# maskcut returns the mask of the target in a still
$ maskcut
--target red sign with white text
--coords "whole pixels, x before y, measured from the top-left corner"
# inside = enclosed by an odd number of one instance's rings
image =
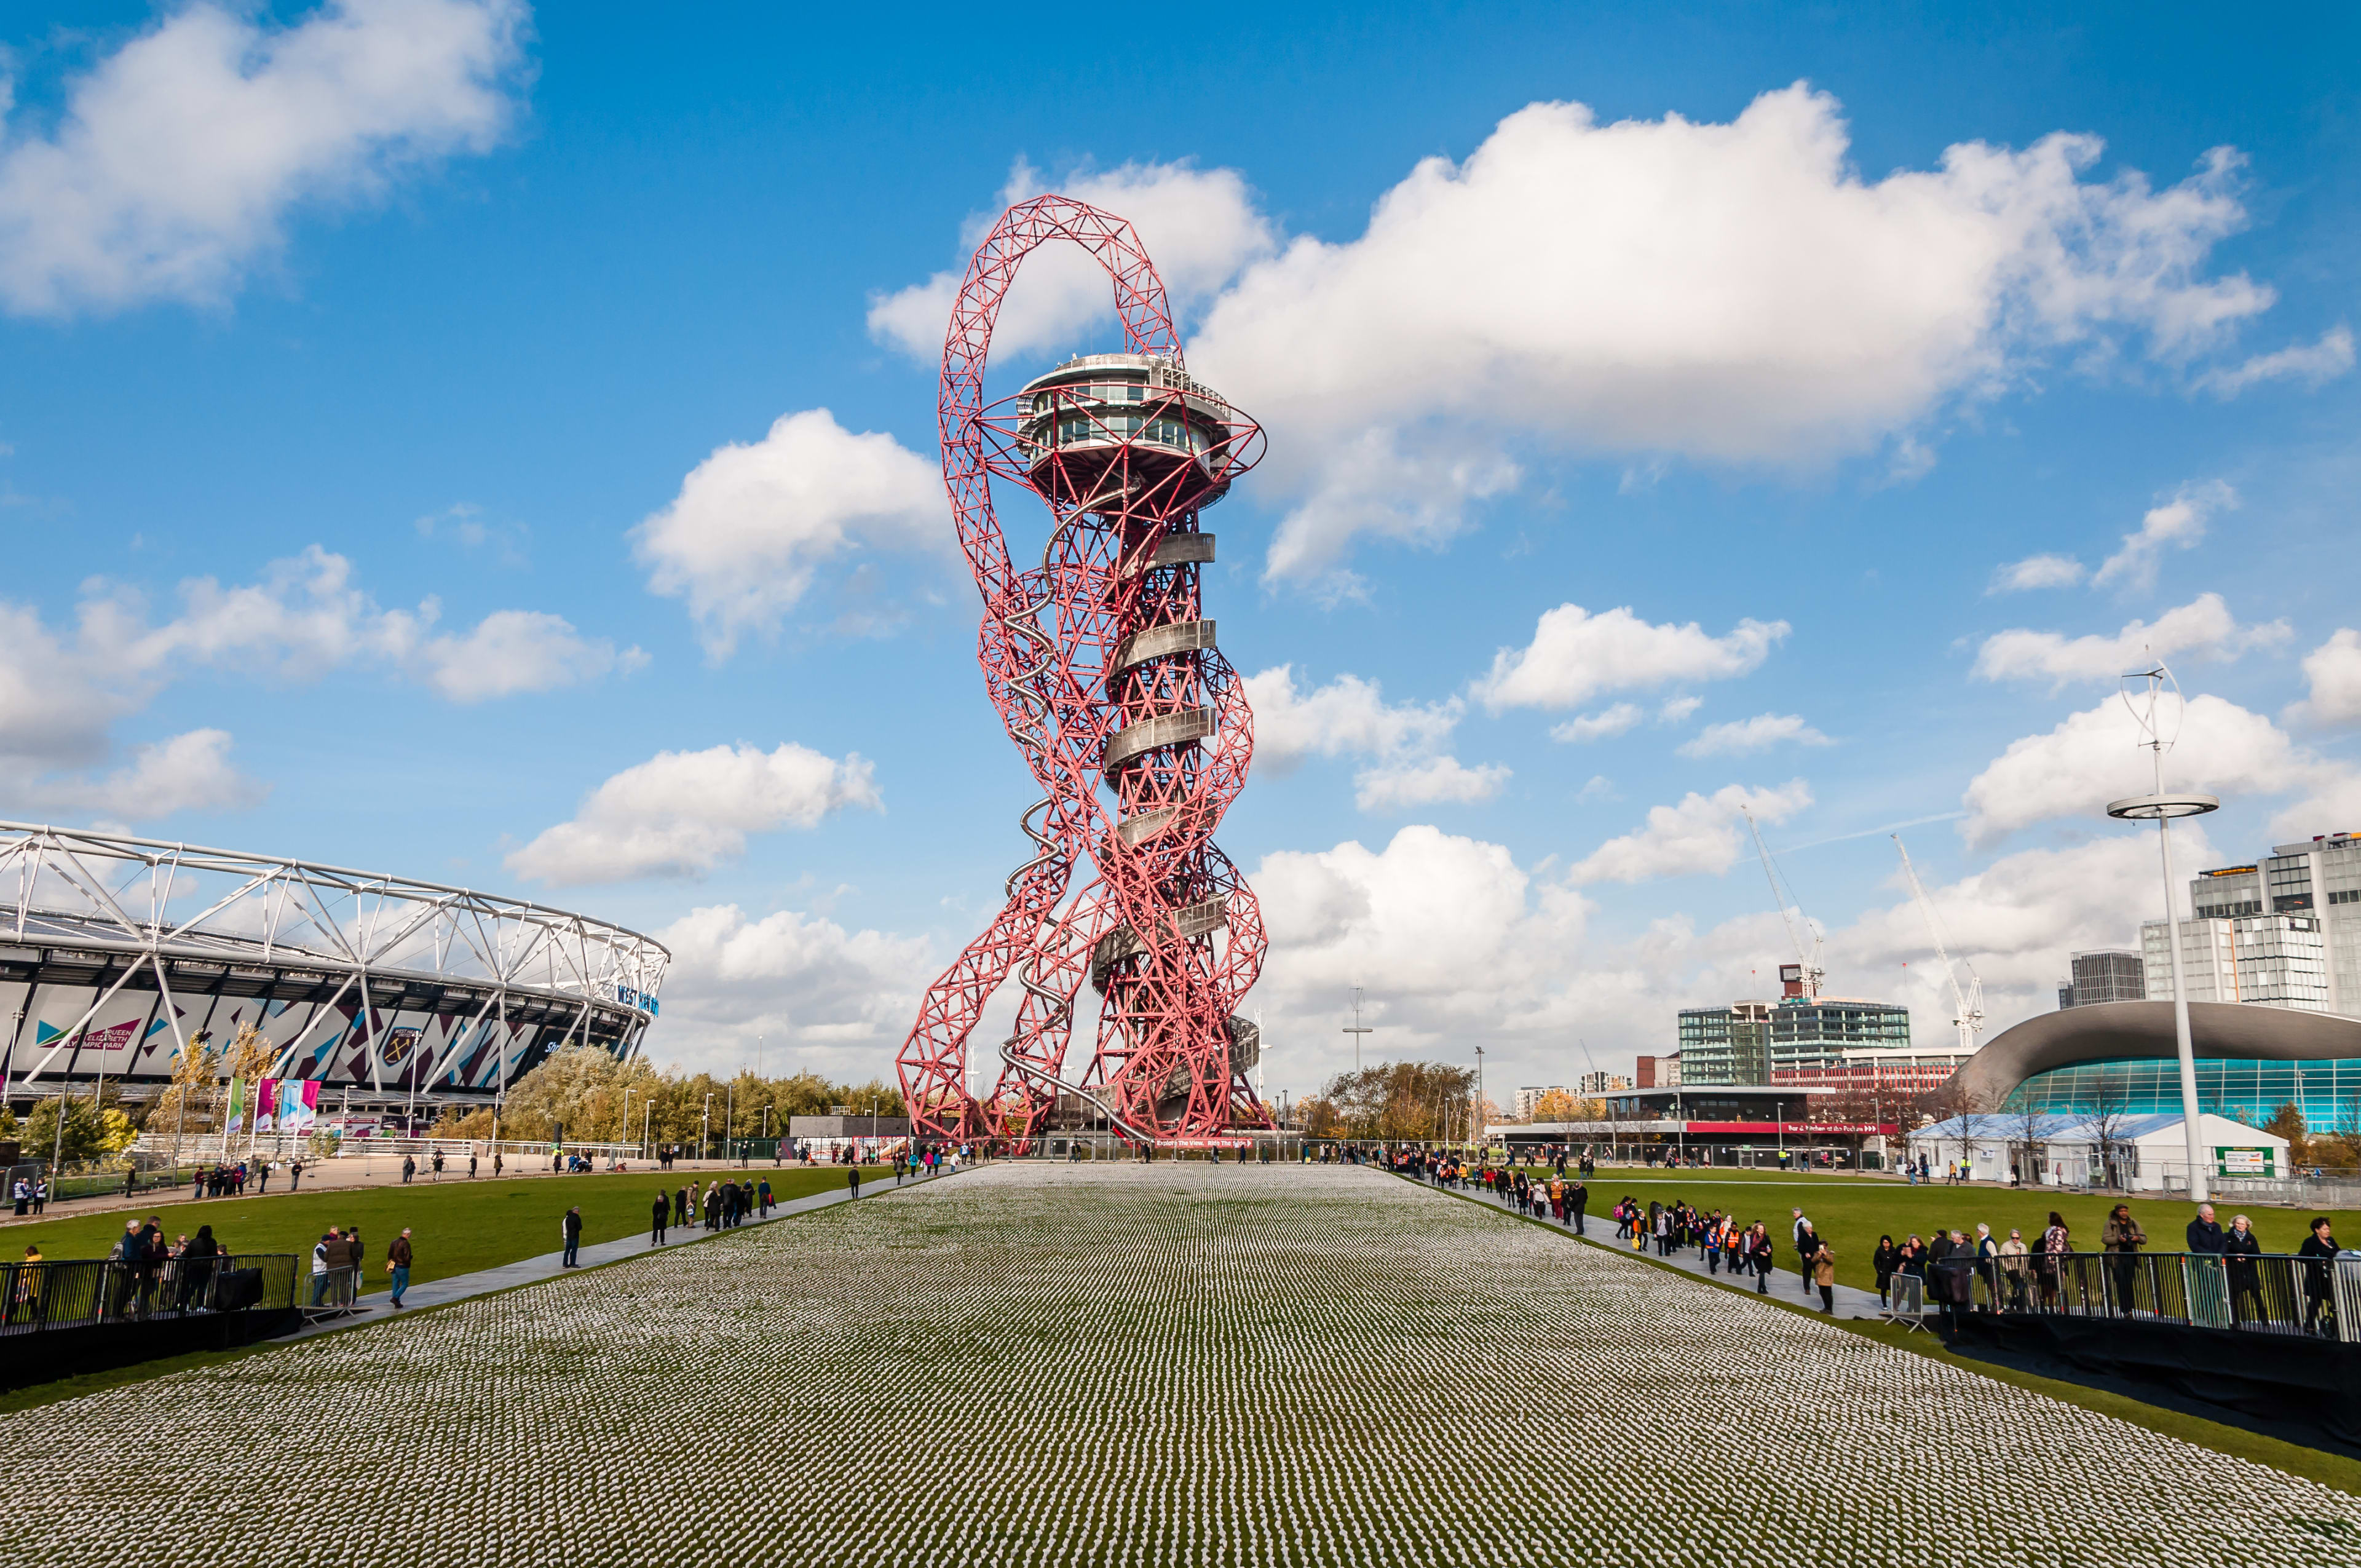
[[[1781,1123],[1693,1122],[1683,1123],[1686,1132],[1694,1135],[1751,1135],[1765,1136],[1804,1136],[1824,1135],[1898,1135],[1900,1130],[1897,1124],[1841,1124]]]

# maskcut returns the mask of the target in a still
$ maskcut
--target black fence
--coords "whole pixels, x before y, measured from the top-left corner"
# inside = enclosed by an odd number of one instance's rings
[[[1929,1266],[1926,1288],[1927,1302],[1956,1316],[1971,1313],[2101,1319],[2361,1343],[2361,1254],[2323,1259],[2273,1255],[2033,1253],[2026,1255],[1943,1260]]]
[[[296,1306],[297,1258],[292,1255],[226,1255],[205,1258],[169,1258],[133,1263],[83,1260],[0,1263],[0,1337],[124,1325],[151,1325],[232,1313],[286,1311]]]

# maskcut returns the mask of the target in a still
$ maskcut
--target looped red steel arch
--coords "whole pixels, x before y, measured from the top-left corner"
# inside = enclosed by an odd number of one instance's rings
[[[1132,1139],[1201,1138],[1271,1121],[1244,1070],[1249,1030],[1235,1010],[1258,973],[1267,942],[1256,897],[1211,836],[1244,784],[1252,752],[1252,712],[1202,614],[1202,567],[1213,555],[1199,514],[1261,455],[1259,427],[1186,376],[1163,284],[1128,222],[1076,200],[1048,194],[1009,208],[973,256],[949,321],[938,406],[944,475],[959,540],[983,599],[978,653],[987,692],[1042,792],[1020,820],[1037,852],[1005,880],[1004,904],[990,924],[928,989],[896,1067],[917,1136],[1031,1142],[1062,1094],[1086,1100]],[[1092,402],[1104,388],[1057,389],[987,405],[983,384],[994,323],[1023,260],[1053,240],[1078,244],[1107,271],[1129,354],[1148,358],[1140,411],[1122,425]],[[993,506],[994,477],[1030,489],[1049,509],[1051,528],[1038,567],[1018,567]],[[1022,1000],[988,1092],[968,1089],[969,1041],[993,992],[1014,977]],[[1075,1009],[1086,985],[1098,995],[1097,1047],[1079,1077],[1065,1074]],[[1201,455],[1176,455],[1151,437],[1161,411],[1185,422]]]

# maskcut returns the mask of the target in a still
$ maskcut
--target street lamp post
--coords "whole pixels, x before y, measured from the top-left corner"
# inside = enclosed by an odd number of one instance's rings
[[[652,1131],[653,1096],[643,1098],[643,1130],[641,1146],[642,1159],[653,1161]]]
[[[628,1122],[629,1102],[634,1091],[631,1088],[627,1087],[623,1097],[621,1124],[618,1142],[628,1141]]]
[[[1363,994],[1362,988],[1356,986],[1353,992],[1354,1025],[1341,1031],[1354,1037],[1356,1070],[1356,1076],[1361,1069],[1361,1036],[1373,1032],[1373,1028],[1362,1026],[1360,1021],[1361,1005]]]
[[[2191,1201],[2201,1204],[2208,1200],[2210,1181],[2204,1160],[2191,1028],[2184,981],[2180,935],[2176,916],[2175,881],[2169,838],[2169,821],[2218,810],[2219,798],[2209,795],[2167,793],[2160,761],[2172,742],[2164,737],[2158,713],[2167,685],[2179,690],[2168,668],[2160,661],[2149,669],[2125,676],[2125,698],[2147,738],[2142,744],[2152,752],[2154,793],[2110,802],[2106,815],[2120,820],[2154,820],[2158,827],[2161,876],[2165,901],[2165,940],[2169,959]],[[2129,681],[2144,682],[2145,707],[2135,701]]]
[[[700,1123],[700,1163],[709,1157],[710,1091],[705,1093]]]

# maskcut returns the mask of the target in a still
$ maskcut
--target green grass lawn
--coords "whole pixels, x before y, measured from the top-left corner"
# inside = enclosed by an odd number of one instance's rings
[[[368,1253],[368,1288],[383,1288],[386,1246],[405,1225],[413,1231],[413,1284],[464,1274],[560,1249],[559,1220],[570,1204],[582,1207],[586,1245],[645,1232],[654,1192],[721,1178],[719,1168],[709,1171],[646,1171],[626,1174],[444,1181],[223,1200],[168,1201],[148,1209],[93,1213],[0,1230],[0,1246],[10,1258],[35,1244],[49,1260],[103,1257],[124,1230],[126,1219],[159,1213],[169,1238],[212,1224],[215,1238],[235,1252],[306,1254],[329,1226],[358,1226]],[[843,1168],[825,1166],[809,1168],[756,1167],[742,1174],[752,1180],[771,1179],[774,1198],[782,1201],[840,1189],[847,1183]],[[890,1167],[868,1167],[864,1183],[884,1175],[891,1187]]]
[[[1875,1287],[1872,1260],[1879,1235],[1887,1234],[1899,1243],[1911,1233],[1928,1238],[1938,1225],[1973,1235],[1976,1223],[1987,1223],[2003,1241],[2012,1227],[2021,1229],[2028,1246],[2037,1245],[2053,1208],[2065,1219],[2078,1250],[2098,1251],[2104,1215],[2118,1201],[2128,1201],[2153,1251],[2180,1251],[2193,1207],[2183,1200],[1974,1186],[1906,1185],[1892,1179],[1733,1170],[1652,1170],[1642,1168],[1602,1168],[1590,1181],[1588,1213],[1594,1224],[1626,1194],[1642,1202],[1684,1200],[1699,1209],[1734,1212],[1742,1223],[1763,1222],[1770,1225],[1781,1268],[1793,1270],[1795,1260],[1789,1244],[1792,1208],[1802,1208],[1837,1255],[1839,1281],[1869,1290]],[[2267,1251],[2293,1253],[2315,1211],[2265,1207],[2244,1209],[2225,1201],[2216,1210],[2225,1228],[2233,1213],[2246,1212]],[[2361,1213],[2330,1212],[2344,1245],[2361,1245]]]

